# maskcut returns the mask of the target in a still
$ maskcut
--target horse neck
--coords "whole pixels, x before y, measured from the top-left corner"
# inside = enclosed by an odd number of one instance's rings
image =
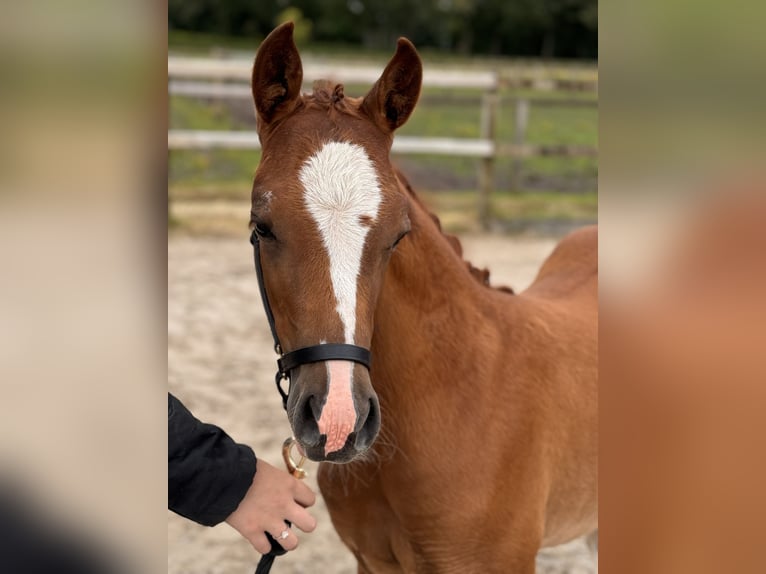
[[[449,365],[455,363],[469,364],[476,361],[477,349],[470,344],[471,332],[476,329],[477,318],[481,316],[488,289],[471,276],[465,263],[422,205],[415,198],[410,211],[412,230],[391,258],[376,310],[372,352],[374,359],[374,386],[382,401],[395,401],[400,412],[399,403],[413,404],[426,393],[434,400],[444,393],[431,393],[438,385],[450,383]]]

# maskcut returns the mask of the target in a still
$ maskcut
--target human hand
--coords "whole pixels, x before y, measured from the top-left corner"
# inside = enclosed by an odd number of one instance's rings
[[[237,508],[225,521],[247,539],[258,552],[264,554],[270,551],[271,546],[265,534],[267,532],[286,550],[294,550],[298,545],[298,539],[294,531],[286,525],[286,520],[307,533],[315,530],[317,520],[305,509],[315,504],[316,496],[306,485],[283,470],[278,469],[261,459],[258,458],[256,471],[252,484]],[[281,533],[286,530],[290,534],[284,539],[280,538]]]

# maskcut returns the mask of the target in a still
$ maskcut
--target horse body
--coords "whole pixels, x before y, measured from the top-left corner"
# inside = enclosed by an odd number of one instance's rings
[[[446,236],[389,161],[393,132],[407,120],[418,99],[423,68],[414,47],[404,38],[378,81],[364,98],[345,98],[342,86],[320,83],[311,94],[301,95],[302,68],[290,25],[282,25],[260,47],[253,70],[253,91],[263,152],[253,185],[251,222],[260,240],[259,259],[276,329],[285,351],[342,343],[372,350],[372,369],[345,359],[308,362],[291,370],[287,413],[296,439],[310,459],[320,461],[319,484],[338,533],[360,562],[360,572],[534,572],[537,550],[595,530],[597,521],[597,237],[595,229],[579,230],[563,240],[544,263],[534,283],[519,296],[486,285],[486,275],[463,261],[458,241]]]
[[[375,316],[372,375],[384,415],[381,433],[368,458],[345,465],[321,464],[318,481],[338,534],[358,558],[361,572],[533,572],[536,553],[541,546],[559,544],[597,528],[597,411],[596,230],[581,230],[563,240],[545,264],[534,284],[524,293],[515,296],[482,285],[466,271],[465,264],[420,206],[411,212],[412,237],[389,266]]]

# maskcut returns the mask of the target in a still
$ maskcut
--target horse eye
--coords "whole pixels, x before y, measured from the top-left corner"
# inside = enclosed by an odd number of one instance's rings
[[[275,237],[269,227],[261,223],[256,223],[254,227],[255,231],[259,237],[266,239],[274,239]]]
[[[410,231],[405,231],[398,237],[391,247],[391,251],[394,251],[400,242],[409,232]]]

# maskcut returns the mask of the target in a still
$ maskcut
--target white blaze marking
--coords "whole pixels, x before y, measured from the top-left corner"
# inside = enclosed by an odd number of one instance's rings
[[[357,282],[365,241],[370,226],[362,224],[360,218],[364,216],[372,221],[376,219],[381,198],[381,192],[376,172],[371,161],[362,147],[350,143],[330,142],[305,162],[300,173],[300,179],[304,187],[304,199],[307,207],[318,227],[330,261],[330,274],[337,303],[336,309],[342,321],[346,343],[353,344],[356,324],[356,298]]]
[[[329,142],[305,162],[298,176],[304,188],[304,201],[318,228],[330,261],[330,275],[336,302],[336,308],[343,326],[345,342],[352,345],[355,341],[357,289],[357,281],[369,226],[362,223],[363,216],[371,223],[376,220],[382,195],[376,171],[364,149],[358,145],[342,142]],[[326,454],[342,448],[348,435],[355,427],[356,415],[351,392],[353,383],[353,361],[329,361],[328,366],[328,396],[318,422],[320,433],[327,435]]]

